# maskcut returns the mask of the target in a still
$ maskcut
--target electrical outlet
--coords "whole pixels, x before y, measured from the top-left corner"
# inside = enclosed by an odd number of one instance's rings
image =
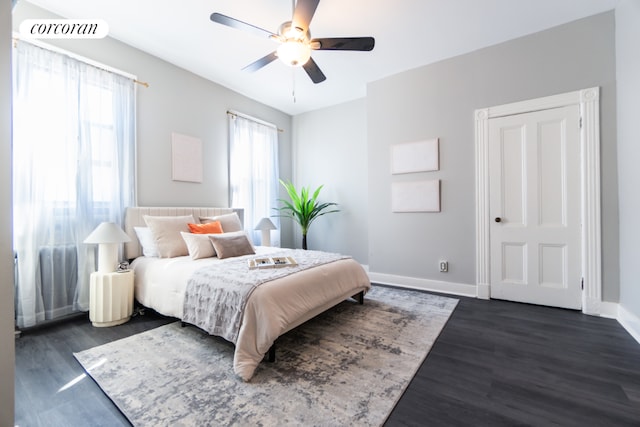
[[[448,272],[448,261],[444,260],[440,260],[442,261],[439,261],[439,271],[442,272]]]

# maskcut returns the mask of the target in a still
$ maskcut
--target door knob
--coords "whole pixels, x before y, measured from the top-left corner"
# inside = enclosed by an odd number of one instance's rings
[[[503,220],[499,217],[496,217],[495,220],[496,223],[499,223]]]

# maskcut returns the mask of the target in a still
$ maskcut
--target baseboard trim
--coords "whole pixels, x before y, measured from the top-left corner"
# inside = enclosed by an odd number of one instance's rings
[[[640,342],[640,318],[626,309],[622,305],[618,304],[618,311],[617,320],[629,333],[639,344]]]
[[[598,312],[593,314],[594,315],[602,317],[614,319],[618,320],[619,304],[617,303],[603,301],[599,303],[599,308]],[[587,314],[592,314],[590,313],[584,313]]]
[[[477,289],[475,285],[464,284],[460,283],[440,281],[387,274],[383,273],[368,272],[370,280],[375,283],[390,285],[407,288],[423,290],[470,297],[477,297]]]

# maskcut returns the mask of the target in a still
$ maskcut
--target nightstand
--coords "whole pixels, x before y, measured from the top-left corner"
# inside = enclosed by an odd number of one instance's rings
[[[130,318],[133,312],[134,294],[134,274],[132,270],[121,272],[104,273],[96,272],[92,273],[90,277],[90,311],[89,316],[94,327],[106,327],[118,325],[127,322]]]

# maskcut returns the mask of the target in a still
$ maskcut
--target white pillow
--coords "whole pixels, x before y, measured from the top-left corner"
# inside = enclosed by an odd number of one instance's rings
[[[227,214],[211,217],[201,217],[199,218],[202,223],[207,223],[215,221],[220,221],[221,226],[224,233],[242,231],[243,229],[241,222],[237,213],[233,212],[234,213]]]
[[[184,232],[180,232],[181,235],[187,246],[190,257],[195,260],[202,258],[214,257],[216,254],[212,243],[209,238],[210,234],[196,234]]]
[[[155,240],[151,231],[148,227],[134,227],[135,232],[142,247],[143,255],[147,257],[159,257],[158,249],[156,245]]]
[[[195,223],[193,215],[179,216],[154,216],[144,215],[143,218],[153,234],[158,250],[160,258],[170,258],[180,256],[184,256],[189,254],[187,245],[179,232],[189,232],[188,223]]]

